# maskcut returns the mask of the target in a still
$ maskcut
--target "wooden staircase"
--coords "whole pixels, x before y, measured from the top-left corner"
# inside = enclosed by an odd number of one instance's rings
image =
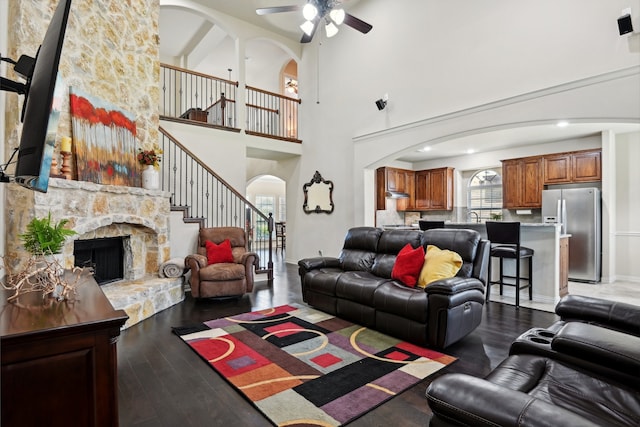
[[[274,228],[273,214],[265,215],[241,194],[192,153],[173,136],[160,126],[159,131],[159,146],[164,154],[160,166],[160,189],[171,194],[171,210],[181,212],[185,223],[197,223],[201,227],[210,227],[231,226],[244,228],[248,238],[248,249],[258,254],[255,267],[255,273],[266,273],[269,281],[273,280],[273,252],[275,248],[272,236]]]

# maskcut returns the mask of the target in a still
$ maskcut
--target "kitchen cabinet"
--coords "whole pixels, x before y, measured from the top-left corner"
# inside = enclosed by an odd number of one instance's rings
[[[453,173],[454,169],[449,167],[418,171],[415,173],[415,210],[449,210],[453,209]]]
[[[561,153],[543,156],[543,173],[545,185],[556,184],[562,184],[580,182],[594,182],[601,181],[601,150],[587,150],[572,152]]]
[[[415,206],[415,172],[408,170],[396,170],[396,176],[397,182],[401,183],[401,188],[400,192],[403,192],[409,194],[408,198],[397,199],[397,203],[396,203],[398,211],[409,211],[414,210]]]
[[[502,161],[503,173],[502,179],[503,183],[503,206],[505,209],[526,208],[541,208],[542,199],[542,185],[541,168],[542,156],[534,156],[532,157],[504,160]]]
[[[506,160],[502,160],[503,174],[503,207],[507,209],[526,208],[541,208],[541,196],[544,185],[562,184],[582,182],[593,182],[601,180],[601,149],[592,150],[586,150],[551,154]]]
[[[602,181],[601,154],[601,150],[589,150],[591,151],[572,152],[572,161],[571,165],[572,169],[572,182],[585,182]]]
[[[571,183],[571,156],[567,153],[561,153],[559,154],[545,156],[543,160],[543,166],[544,184],[552,184]]]
[[[383,167],[376,170],[376,210],[386,210],[387,192],[404,193],[408,194],[409,198],[400,198],[396,199],[396,209],[401,211],[412,210],[414,207],[414,199],[415,175],[414,171],[387,167]]]

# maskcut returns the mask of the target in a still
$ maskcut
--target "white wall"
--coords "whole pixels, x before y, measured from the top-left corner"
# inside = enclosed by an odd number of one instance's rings
[[[628,0],[597,1],[591,0],[520,2],[493,0],[480,2],[420,0],[401,0],[390,5],[385,0],[371,0],[356,4],[349,12],[375,26],[367,36],[345,28],[334,39],[322,40],[319,55],[317,42],[306,48],[298,71],[301,84],[301,127],[304,152],[300,164],[301,173],[317,170],[335,183],[335,213],[325,218],[299,216],[299,223],[289,233],[303,236],[289,247],[298,258],[317,254],[316,246],[324,246],[326,254],[338,254],[347,227],[374,223],[373,169],[391,160],[401,151],[430,141],[445,140],[455,134],[554,121],[558,118],[612,120],[625,119],[640,121],[639,81],[640,50],[636,38],[618,36],[616,21]],[[385,93],[389,93],[389,106],[380,113],[373,103]],[[303,182],[300,176],[290,184],[300,187]],[[640,9],[632,6],[635,18]]]
[[[198,242],[198,234],[200,225],[197,223],[183,223],[183,212],[171,211],[169,225],[170,229],[169,231],[171,258],[183,258],[190,254],[195,254]]]
[[[288,246],[287,256],[290,261],[317,254],[318,249],[329,255],[336,255],[340,250],[346,230],[354,225],[373,224],[373,168],[394,161],[398,153],[429,141],[444,141],[464,132],[471,134],[497,129],[553,122],[560,118],[576,121],[640,121],[640,101],[636,95],[640,88],[640,35],[619,37],[616,22],[622,9],[631,5],[635,22],[640,22],[640,0],[580,0],[521,2],[506,0],[487,0],[482,2],[423,0],[400,0],[392,4],[383,0],[356,3],[348,11],[373,25],[373,30],[366,36],[345,26],[336,37],[326,40],[320,30],[311,44],[303,45],[299,63],[300,99],[301,157],[275,161],[276,166],[262,164],[245,172],[247,180],[258,175],[263,168],[277,170],[274,174],[287,181],[288,221],[289,234],[297,236]],[[333,181],[335,210],[331,215],[307,215],[302,212],[302,185],[310,180],[316,170],[326,179]],[[460,169],[497,164],[500,158],[526,156],[530,149],[522,148],[504,156],[479,155],[473,160],[454,159]],[[235,28],[236,22],[226,26],[244,45],[254,36]],[[389,105],[383,112],[378,111],[373,102],[385,93],[389,94]],[[581,141],[559,143],[573,150]]]
[[[637,260],[637,256],[640,251],[640,224],[638,220],[640,211],[640,200],[638,186],[640,182],[640,168],[638,168],[638,159],[640,159],[640,133],[617,135],[615,145],[617,164],[615,173],[616,181],[616,205],[615,220],[616,228],[614,233],[616,260],[616,279],[640,282],[640,264]]]
[[[246,184],[245,172],[246,168],[246,138],[236,133],[224,131],[213,133],[208,128],[173,122],[164,121],[160,124],[165,130],[183,144],[206,164],[213,168],[215,172],[233,187],[243,194]]]

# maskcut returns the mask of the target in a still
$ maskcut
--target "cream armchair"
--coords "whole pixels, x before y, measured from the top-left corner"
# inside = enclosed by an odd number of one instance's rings
[[[185,258],[185,266],[191,270],[190,282],[192,297],[199,298],[239,296],[252,291],[254,280],[254,266],[257,266],[258,258],[256,253],[247,251],[245,230],[238,227],[213,227],[211,228],[201,228],[199,234],[197,254],[189,255]],[[221,243],[226,239],[230,240],[234,263],[222,263],[208,264],[206,245],[207,240],[217,244]]]

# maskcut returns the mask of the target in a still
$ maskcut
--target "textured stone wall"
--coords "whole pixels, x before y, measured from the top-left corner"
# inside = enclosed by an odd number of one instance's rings
[[[58,131],[56,152],[63,136],[72,136],[69,109],[68,87],[72,86],[130,112],[135,116],[138,147],[150,148],[158,140],[159,68],[159,38],[158,34],[159,0],[72,0],[69,18],[58,72],[66,87]],[[57,218],[70,217],[74,228],[81,226],[75,219],[75,211],[64,211],[74,206],[74,201],[58,194],[54,184],[47,194],[33,194],[11,183],[6,186],[4,205],[6,226],[6,260],[10,267],[17,267],[23,260],[25,253],[19,246],[17,236],[34,215],[47,215],[43,206],[49,206]],[[22,54],[35,56],[59,0],[9,0],[8,57],[17,58]],[[6,99],[5,158],[18,146],[21,127],[19,120],[24,96],[8,95]],[[127,195],[121,203],[130,205],[132,214],[140,218],[135,224],[145,227],[158,223],[153,209],[148,209],[141,188],[138,193],[127,187],[121,187]],[[157,227],[162,230],[156,253],[147,249],[145,257],[150,259],[143,268],[147,272],[169,257],[168,223]],[[89,202],[95,218],[102,218],[106,215],[116,215],[121,213],[103,211],[104,205],[118,200],[116,188],[105,195],[94,194],[95,198],[91,202],[83,195],[75,201],[75,207]],[[11,69],[7,77],[19,80]],[[75,182],[80,186],[90,187],[94,184]],[[129,154],[135,156],[135,151]]]
[[[149,147],[158,140],[159,68],[159,0],[72,0],[71,7],[59,69],[59,73],[67,87],[72,86],[106,101],[134,114],[136,118],[137,138],[140,146]],[[41,0],[37,1],[9,0],[9,16],[8,57],[18,58],[20,54],[35,55],[59,0]],[[19,114],[24,96],[7,96],[6,131],[8,135],[4,149],[7,156],[19,141]],[[69,113],[68,96],[66,96],[58,129],[58,145],[61,136],[71,136],[71,123]]]
[[[10,272],[16,273],[25,266],[28,255],[17,236],[24,231],[32,217],[46,217],[50,211],[54,222],[64,218],[69,220],[68,227],[79,233],[68,239],[63,248],[65,267],[69,268],[74,265],[74,239],[89,239],[106,237],[129,236],[129,258],[125,257],[127,275],[124,279],[139,279],[147,275],[157,274],[160,263],[170,258],[169,223],[170,206],[169,201],[169,194],[162,191],[120,186],[109,186],[77,181],[58,179],[53,178],[50,182],[49,190],[46,194],[35,192],[13,184],[7,186],[7,196],[12,202],[7,208],[7,216],[6,227],[8,236],[5,261]]]

